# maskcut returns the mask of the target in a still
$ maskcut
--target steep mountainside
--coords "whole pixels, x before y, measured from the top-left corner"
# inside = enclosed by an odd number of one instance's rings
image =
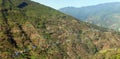
[[[107,28],[117,30],[115,31],[120,31],[120,2],[116,2],[112,3],[106,3],[93,6],[84,7],[80,8],[70,7],[66,7],[59,10],[65,13],[73,16],[80,20],[81,20],[91,23],[95,24],[99,26],[102,26]]]
[[[89,24],[81,21],[79,21],[72,17],[59,12],[59,11],[53,9],[43,5],[33,2],[29,0],[0,0],[0,59],[102,59],[109,58],[107,59],[113,58],[113,59],[117,58],[119,59],[120,43],[120,34],[112,31],[108,31],[107,29],[101,28],[94,25]]]

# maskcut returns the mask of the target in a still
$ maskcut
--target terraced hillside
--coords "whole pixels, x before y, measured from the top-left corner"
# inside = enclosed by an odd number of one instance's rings
[[[101,28],[97,26],[80,21],[79,21],[72,17],[64,14],[58,11],[48,7],[29,0],[0,0],[0,59],[102,59],[106,58],[110,59],[111,58],[116,59],[114,58],[119,58],[119,51],[118,53],[120,46],[120,34],[112,31],[108,31],[107,29]],[[107,57],[110,56],[112,57]]]

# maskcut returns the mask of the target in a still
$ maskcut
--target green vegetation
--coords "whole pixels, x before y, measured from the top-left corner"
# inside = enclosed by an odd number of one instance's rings
[[[0,58],[5,59],[93,59],[91,58],[101,59],[108,58],[110,55],[110,58],[119,58],[119,54],[115,54],[114,48],[119,48],[119,38],[120,36],[118,33],[111,31],[111,32],[104,28],[98,27],[98,26],[87,23],[80,21],[79,21],[72,17],[59,12],[59,11],[56,10],[46,6],[33,2],[29,0],[0,0],[1,7],[0,12],[1,10],[0,17]],[[22,8],[17,6],[22,6],[20,5],[24,3],[28,5],[23,5]],[[117,52],[120,51],[119,49],[117,51]]]

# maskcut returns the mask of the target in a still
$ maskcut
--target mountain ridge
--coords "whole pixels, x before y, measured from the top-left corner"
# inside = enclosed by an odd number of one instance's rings
[[[120,10],[119,12],[120,2],[111,2],[113,3],[108,3],[100,4],[92,6],[77,8],[64,8],[60,9],[60,11],[67,14],[77,18],[77,19],[88,22],[94,24],[98,25],[99,26],[105,27],[110,29],[114,29],[115,31],[119,31],[119,27],[120,29],[119,24],[120,20],[119,22],[119,18]],[[115,20],[112,20],[113,19]]]
[[[120,4],[120,2],[109,2],[105,3],[102,3],[94,5],[86,6],[80,7],[68,6],[69,9],[70,8],[79,8],[77,9],[81,8],[92,7],[94,6],[95,8],[95,6],[104,5],[109,5],[116,4]],[[58,10],[66,8],[68,7],[62,7],[64,8],[61,8]]]

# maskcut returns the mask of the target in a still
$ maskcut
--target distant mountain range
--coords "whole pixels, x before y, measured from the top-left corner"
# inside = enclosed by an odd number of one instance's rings
[[[102,26],[107,28],[117,30],[115,31],[120,31],[120,2],[115,2],[111,3],[106,3],[92,6],[82,7],[81,8],[69,7],[61,8],[60,11],[69,15],[71,15],[76,18],[80,20],[85,21],[90,23],[95,24],[99,26]]]

